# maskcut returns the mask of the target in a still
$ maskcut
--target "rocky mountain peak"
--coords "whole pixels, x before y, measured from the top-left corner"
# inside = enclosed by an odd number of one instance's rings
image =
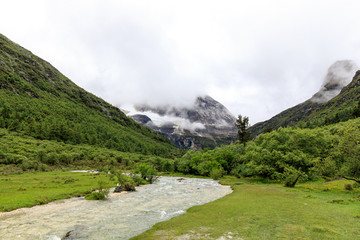
[[[223,105],[209,96],[198,96],[191,106],[172,106],[168,105],[158,106],[151,106],[147,104],[143,104],[134,106],[136,113],[130,113],[129,115],[137,122],[154,130],[166,136],[177,146],[188,148],[198,148],[207,147],[200,144],[200,141],[194,141],[196,137],[211,139],[210,141],[215,143],[213,146],[219,145],[215,139],[222,139],[226,138],[230,141],[236,137],[236,132],[235,123],[236,119],[230,111]],[[186,144],[179,144],[179,141],[183,141],[186,138]],[[221,145],[225,142],[221,141]]]
[[[148,116],[140,114],[136,114],[132,116],[131,115],[132,119],[133,119],[137,122],[143,125],[145,125],[152,121]]]
[[[329,67],[320,90],[308,100],[295,106],[285,110],[266,121],[258,123],[250,127],[250,131],[253,136],[259,135],[269,128],[274,129],[278,128],[303,124],[312,124],[315,126],[321,126],[321,124],[325,122],[325,116],[329,119],[337,119],[336,115],[341,116],[342,119],[349,119],[349,115],[353,111],[347,111],[358,103],[360,94],[360,71],[353,60],[343,60],[336,62]],[[340,121],[343,121],[339,118]]]
[[[341,60],[337,61],[329,67],[327,73],[325,77],[322,85],[320,89],[310,100],[315,103],[323,103],[328,101],[337,96],[346,85],[350,83],[352,79],[358,68],[355,62],[351,60]]]
[[[192,123],[197,122],[207,125],[235,125],[235,118],[226,107],[211,97],[207,95],[197,97],[193,105],[191,106],[186,106],[176,107],[167,105],[159,106],[152,106],[145,104],[135,106],[135,109],[140,112],[150,112],[155,113],[161,116],[169,116],[183,118],[188,120]]]
[[[194,105],[194,109],[197,110],[197,115],[198,113],[197,119],[201,119],[204,124],[228,125],[234,125],[236,120],[232,113],[223,105],[209,96],[205,96],[203,97],[197,97],[197,98]]]

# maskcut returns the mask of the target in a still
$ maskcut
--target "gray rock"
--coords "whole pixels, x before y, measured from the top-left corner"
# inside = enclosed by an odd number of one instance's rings
[[[114,193],[118,193],[123,191],[123,190],[122,186],[116,186],[114,190]]]
[[[140,112],[151,112],[163,117],[171,117],[179,120],[172,122],[168,120],[157,125],[145,114],[138,114],[131,116],[135,121],[153,130],[154,131],[167,137],[173,142],[176,147],[186,149],[201,149],[207,147],[213,148],[222,144],[227,144],[235,140],[237,136],[237,130],[235,126],[236,119],[225,106],[220,103],[209,96],[205,96],[197,98],[192,106],[176,107],[167,105],[161,106],[152,106],[145,104],[135,106],[135,109]]]
[[[86,231],[89,229],[87,226],[81,225],[75,225],[74,227],[73,225],[73,230],[68,231],[65,235],[65,236],[60,239],[64,240],[68,240],[77,239],[81,238],[86,239],[87,237]]]

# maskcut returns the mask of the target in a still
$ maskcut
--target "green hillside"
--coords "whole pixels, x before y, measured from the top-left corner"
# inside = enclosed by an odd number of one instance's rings
[[[308,100],[284,111],[266,121],[255,124],[249,130],[253,137],[272,129],[277,129],[280,127],[294,126],[307,127],[316,127],[349,120],[355,116],[354,111],[358,111],[358,105],[360,98],[360,71],[358,71],[351,82],[345,87],[343,89],[339,95],[327,102],[320,104]]]
[[[34,55],[29,51],[11,41],[4,36],[0,34],[0,127],[39,139],[53,140],[70,144],[85,144],[114,149],[119,151],[171,157],[177,154],[178,150],[165,138],[138,124],[123,114],[120,110],[76,85],[47,62]]]
[[[351,83],[344,87],[339,95],[327,102],[322,104],[316,109],[308,116],[302,121],[302,125],[307,125],[312,127],[317,126],[327,125],[332,123],[343,122],[355,117],[359,116],[360,87],[360,71],[358,71],[354,77]],[[308,121],[310,123],[304,123]]]
[[[51,140],[40,140],[1,128],[0,129],[0,175],[6,175],[16,173],[21,173],[25,171],[48,171],[61,168],[72,169],[82,169],[87,168],[107,171],[113,169],[134,169],[136,164],[145,162],[155,166],[158,170],[165,171],[170,171],[173,164],[173,160],[156,156],[125,152],[122,152],[111,149],[82,144],[78,145],[66,144],[65,143]]]

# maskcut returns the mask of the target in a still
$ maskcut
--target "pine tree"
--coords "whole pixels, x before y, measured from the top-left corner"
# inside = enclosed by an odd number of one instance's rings
[[[244,144],[245,147],[247,141],[249,140],[250,136],[249,131],[248,133],[249,123],[249,118],[245,116],[243,118],[242,115],[239,115],[237,120],[236,121],[236,126],[238,129],[238,135],[240,143]]]

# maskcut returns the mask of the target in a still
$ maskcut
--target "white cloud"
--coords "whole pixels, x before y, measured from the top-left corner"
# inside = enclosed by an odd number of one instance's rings
[[[183,118],[174,116],[166,115],[162,116],[156,113],[150,111],[140,112],[136,111],[134,107],[130,105],[126,104],[122,107],[127,110],[126,114],[129,116],[138,115],[136,114],[144,115],[148,116],[151,120],[153,124],[159,127],[165,126],[170,123],[171,125],[175,124],[177,131],[183,131],[184,129],[189,131],[193,133],[196,133],[198,129],[199,130],[205,129],[205,125],[199,122],[190,122],[190,120]]]
[[[360,2],[355,0],[289,1],[284,0],[226,1],[194,1],[96,0],[86,1],[54,0],[50,1],[42,0],[27,1],[23,0],[12,0],[2,4],[2,13],[0,17],[0,32],[50,62],[77,84],[116,105],[128,103],[172,104],[181,105],[193,102],[197,95],[209,94],[229,108],[235,114],[248,115],[252,123],[269,118],[283,110],[309,98],[320,88],[328,67],[337,60],[352,59],[360,64],[360,33],[356,28],[360,23],[358,12]]]

